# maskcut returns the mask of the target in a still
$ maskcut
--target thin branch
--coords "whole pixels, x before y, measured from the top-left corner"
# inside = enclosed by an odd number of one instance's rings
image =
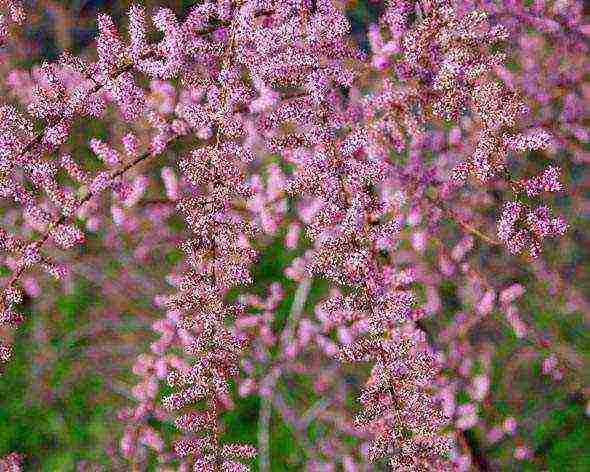
[[[297,323],[301,316],[311,285],[311,281],[308,277],[300,282],[295,294],[290,313],[289,318],[282,331],[279,343],[279,353],[275,359],[266,369],[267,374],[263,378],[261,383],[268,383],[268,388],[270,391],[271,399],[264,395],[260,395],[261,403],[259,414],[258,427],[258,443],[259,447],[260,467],[260,472],[270,472],[269,433],[269,425],[273,404],[278,411],[282,413],[283,420],[291,424],[298,432],[300,428],[294,415],[285,413],[290,410],[279,393],[275,391],[275,387],[280,378],[280,371],[279,367],[283,360],[285,350],[292,338],[293,332]],[[279,375],[273,375],[278,369]],[[311,447],[308,441],[305,446]]]
[[[298,423],[299,428],[305,431],[314,420],[318,418],[322,412],[326,410],[332,403],[331,399],[324,398],[320,398],[306,411]]]
[[[293,336],[296,326],[300,319],[311,287],[311,278],[305,278],[301,280],[295,293],[289,316],[284,328],[283,329],[280,338],[279,353],[283,353],[287,347]],[[284,357],[280,354],[279,354],[278,358]]]
[[[260,394],[260,406],[258,424],[258,448],[260,472],[270,472],[271,468],[270,463],[270,422],[272,411],[272,404],[268,397]]]
[[[283,420],[292,427],[294,435],[299,442],[309,451],[316,449],[308,437],[305,431],[300,430],[296,414],[289,406],[279,391],[274,391],[271,398],[273,407],[279,412]]]
[[[62,214],[48,225],[48,227],[40,239],[33,243],[36,250],[40,249],[50,238],[51,231],[60,225],[63,224],[76,215],[76,212],[81,206],[99,193],[98,191],[88,191],[86,195],[79,200],[76,210],[71,212],[69,218]],[[113,181],[117,178],[123,175],[123,174],[148,158],[153,155],[151,151],[144,152],[145,153],[126,163],[109,175],[109,182]],[[26,270],[26,264],[21,264],[19,268],[15,271],[7,283],[3,286],[3,291],[14,284]],[[169,143],[177,139],[178,135],[169,141]]]
[[[425,198],[432,204],[438,207],[451,219],[461,226],[466,232],[474,235],[489,244],[496,246],[502,244],[499,240],[484,233],[470,223],[465,221],[458,215],[456,211],[445,205],[441,200],[429,196],[425,194]]]

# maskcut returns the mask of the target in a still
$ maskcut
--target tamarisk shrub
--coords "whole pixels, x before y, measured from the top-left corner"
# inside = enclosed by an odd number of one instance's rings
[[[201,1],[180,18],[171,9],[131,6],[125,33],[104,12],[97,16],[96,58],[64,52],[54,63],[44,62],[29,73],[15,70],[4,80],[14,94],[0,109],[0,190],[8,209],[0,229],[0,242],[10,274],[3,283],[1,322],[6,329],[0,356],[9,363],[11,333],[24,320],[18,308],[26,297],[43,297],[37,278],[39,269],[67,283],[76,264],[59,254],[84,245],[88,233],[100,234],[113,251],[145,228],[132,257],[145,262],[156,247],[178,246],[184,258],[165,279],[174,290],[154,297],[160,316],[150,326],[159,338],[135,360],[132,371],[140,380],[130,391],[132,402],[117,415],[125,427],[119,449],[130,470],[144,470],[151,455],[162,470],[247,471],[256,455],[260,470],[270,470],[269,433],[272,411],[278,411],[307,449],[309,470],[370,470],[376,466],[402,471],[492,469],[479,444],[464,431],[479,427],[491,445],[506,435],[516,436],[514,460],[534,459],[511,416],[492,426],[480,412],[491,395],[493,342],[476,342],[475,327],[484,332],[493,314],[543,356],[543,372],[578,389],[575,377],[580,362],[522,320],[516,302],[528,288],[501,276],[488,258],[530,264],[540,280],[548,273],[538,265],[548,238],[566,237],[568,222],[552,205],[552,194],[568,191],[558,163],[530,162],[530,156],[573,152],[577,161],[586,163],[587,117],[582,109],[589,90],[578,91],[588,32],[578,2],[535,2],[529,10],[512,2],[397,1],[375,2],[380,18],[366,30],[370,50],[363,50],[353,37],[346,2],[331,0]],[[235,407],[235,394],[260,396],[258,446],[224,442],[223,412]],[[254,275],[272,237],[284,238],[282,251],[294,255],[264,295],[249,287],[261,283]],[[551,40],[564,53],[571,71],[566,78],[526,78],[543,67],[525,52]],[[314,402],[302,416],[283,398],[281,383],[306,376],[313,379]],[[88,163],[73,146],[78,123],[115,119],[112,137],[96,136],[84,143]],[[457,281],[455,300],[461,307],[452,320],[442,320],[445,285]],[[174,212],[182,217],[187,235],[181,241],[163,224]],[[330,429],[319,445],[309,444],[307,429],[316,420]],[[6,18],[23,23],[22,8],[9,2],[0,37],[9,42]],[[507,69],[515,42],[522,44],[523,75]],[[556,83],[572,86],[559,107],[550,96]],[[178,430],[172,441],[154,423],[172,423]],[[16,453],[3,459],[5,470],[18,470]],[[312,283],[325,284],[321,297],[311,298]],[[363,371],[368,374],[361,389],[349,388]],[[567,283],[552,273],[557,290],[567,291]],[[583,307],[583,298],[569,292],[570,304]],[[520,26],[521,19],[539,30],[537,37]],[[357,395],[352,412],[348,404],[352,389]],[[280,320],[284,303],[291,301],[285,320]],[[292,300],[285,294],[297,284]]]

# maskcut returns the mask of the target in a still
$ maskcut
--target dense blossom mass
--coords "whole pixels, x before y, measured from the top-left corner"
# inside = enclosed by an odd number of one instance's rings
[[[124,28],[106,13],[98,14],[95,58],[64,51],[57,61],[10,72],[3,82],[12,97],[0,106],[0,195],[9,209],[0,229],[0,247],[11,274],[3,279],[0,321],[4,328],[0,359],[10,363],[13,332],[23,321],[22,301],[42,296],[40,271],[69,283],[69,256],[100,233],[111,249],[142,233],[133,257],[143,262],[153,249],[171,243],[182,252],[182,260],[165,279],[173,289],[154,298],[160,317],[150,325],[157,338],[134,362],[130,404],[117,414],[125,429],[119,442],[122,470],[143,470],[154,456],[161,470],[247,472],[256,459],[261,471],[269,470],[268,420],[274,407],[306,438],[310,421],[325,422],[330,432],[319,446],[309,444],[307,470],[374,470],[367,464],[399,471],[491,470],[467,430],[485,421],[478,415],[490,393],[492,347],[471,345],[469,337],[497,311],[518,339],[526,338],[545,353],[543,372],[560,380],[569,361],[526,326],[515,304],[528,288],[514,281],[499,286],[468,257],[476,250],[498,250],[522,264],[539,264],[545,248],[566,235],[571,226],[556,199],[569,191],[559,157],[572,150],[575,161],[588,163],[587,84],[579,91],[590,30],[578,2],[509,2],[440,0],[369,2],[378,14],[359,42],[347,13],[347,2],[334,0],[209,0],[198,3],[181,16],[168,8],[131,7]],[[259,445],[226,442],[223,414],[234,407],[236,396],[260,395]],[[264,295],[247,288],[257,283],[257,266],[274,237],[286,251],[299,251],[284,271],[284,279],[297,287],[285,316],[286,282],[272,281]],[[311,377],[318,407],[308,416],[292,412],[277,386],[283,377]],[[430,322],[442,314],[442,286],[459,279],[465,284],[458,296],[467,306],[440,330]],[[0,42],[8,45],[25,19],[25,9],[14,2],[0,2]],[[115,116],[118,130],[111,136],[98,135],[81,144],[84,154],[71,145],[81,127]],[[517,432],[516,421],[509,416],[483,430],[490,443]],[[538,58],[545,40],[564,58],[558,72],[539,73],[552,65]],[[365,378],[350,409],[346,387],[352,372]],[[181,216],[186,237],[179,241],[163,223],[176,214]],[[0,461],[2,470],[21,470],[17,451]],[[531,459],[531,451],[519,439],[513,458]],[[329,287],[319,300],[310,301],[313,282]],[[561,106],[554,108],[552,83],[562,86]],[[515,72],[511,65],[518,58],[526,72]],[[173,435],[157,425],[175,426]],[[521,43],[520,58],[510,45]]]

